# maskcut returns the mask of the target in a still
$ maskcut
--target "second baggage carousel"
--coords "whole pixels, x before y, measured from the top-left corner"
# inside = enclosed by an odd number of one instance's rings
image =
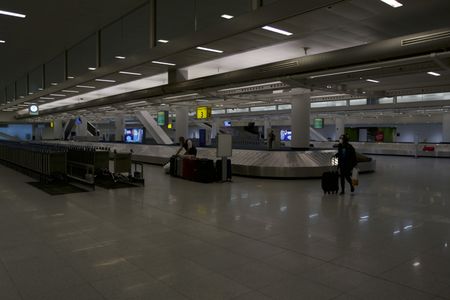
[[[330,170],[331,166],[331,158],[337,150],[291,151],[272,151],[252,150],[234,149],[231,159],[232,163],[232,173],[235,175],[256,177],[277,178],[320,178],[323,172]],[[149,145],[142,145],[115,143],[79,142],[66,142],[57,141],[49,143],[85,145],[104,147],[109,147],[111,151],[124,152],[128,152],[133,151],[132,159],[136,161],[152,164],[163,165],[167,163],[172,155],[176,153],[179,147],[175,146]],[[376,161],[362,155],[358,154],[358,167],[361,172],[373,172],[376,168]],[[197,157],[201,158],[216,159],[216,149],[212,148],[198,148],[198,152]]]

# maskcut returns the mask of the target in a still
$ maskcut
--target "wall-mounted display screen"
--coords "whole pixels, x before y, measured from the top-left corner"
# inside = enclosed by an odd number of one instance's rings
[[[231,126],[231,121],[224,121],[224,126],[227,127],[231,127],[232,125]]]
[[[168,120],[168,111],[159,111],[157,115],[157,124],[160,126],[165,126],[167,124]]]
[[[290,130],[281,130],[280,133],[280,140],[283,141],[291,141],[292,137],[292,131]]]
[[[143,128],[126,128],[124,131],[124,142],[129,143],[142,143],[144,136],[144,132]]]
[[[315,118],[313,122],[313,128],[318,129],[322,129],[324,126],[324,119],[322,118]]]

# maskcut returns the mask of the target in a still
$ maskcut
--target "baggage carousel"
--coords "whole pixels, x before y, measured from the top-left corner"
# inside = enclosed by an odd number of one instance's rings
[[[235,175],[244,176],[274,178],[320,178],[323,172],[330,170],[331,166],[331,158],[337,150],[293,151],[275,151],[247,150],[235,149],[231,158],[232,166],[232,173]],[[152,164],[163,165],[167,163],[172,155],[177,152],[179,146],[145,145],[127,144],[117,143],[71,142],[54,141],[48,143],[68,144],[87,145],[92,146],[107,147],[118,152],[128,152],[133,151],[132,160]],[[358,154],[358,167],[362,173],[375,171],[376,167],[376,161]],[[198,148],[198,152],[197,157],[217,160],[216,149],[212,148]]]

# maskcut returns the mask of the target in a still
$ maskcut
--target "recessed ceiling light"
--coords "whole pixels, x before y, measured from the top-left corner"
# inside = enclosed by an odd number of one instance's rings
[[[67,79],[74,79],[76,77],[70,76],[68,76]]]
[[[4,40],[0,40],[0,44],[1,43],[3,44],[7,42]]]
[[[403,4],[395,0],[380,0],[383,2],[395,8],[397,8],[403,6]]]
[[[106,82],[113,83],[117,82],[115,80],[105,79],[95,79],[95,81],[102,82]]]
[[[75,86],[79,88],[96,89],[95,88],[97,87],[92,86],[80,85]]]
[[[374,83],[379,83],[380,81],[375,80],[371,79],[367,79],[366,81]]]
[[[23,14],[7,11],[0,10],[0,14],[3,15],[11,16],[21,18],[25,18],[26,16],[27,15]]]
[[[427,74],[438,77],[439,76],[441,76],[441,74],[434,72],[427,72]]]
[[[142,76],[142,75],[141,73],[131,72],[122,71],[118,72],[121,74],[130,75],[138,76]]]
[[[171,66],[176,66],[176,64],[172,63],[163,62],[159,61],[152,61],[152,63],[157,64]]]
[[[88,69],[92,71],[96,70],[96,68],[94,67],[89,67]]]
[[[293,35],[293,33],[283,30],[270,26],[266,26],[262,27],[262,29],[277,33],[282,35],[289,36]]]
[[[225,19],[230,19],[234,18],[234,16],[226,14],[221,15],[221,17]]]
[[[163,39],[159,39],[158,42],[163,43],[167,43],[170,41]]]
[[[127,58],[123,56],[122,56],[115,56],[116,59],[120,59],[123,60]]]
[[[62,92],[71,93],[79,93],[79,91],[71,90],[62,90]]]
[[[210,52],[218,53],[222,53],[225,51],[210,48],[202,47],[196,47],[196,49]]]

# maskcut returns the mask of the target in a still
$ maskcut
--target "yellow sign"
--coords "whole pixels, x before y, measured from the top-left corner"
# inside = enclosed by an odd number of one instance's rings
[[[173,126],[172,123],[169,123],[168,125],[168,129],[172,129]]]
[[[197,107],[196,115],[197,119],[206,119],[211,117],[211,107],[201,106],[203,107]]]
[[[54,128],[54,123],[52,120],[50,123],[50,128]]]

